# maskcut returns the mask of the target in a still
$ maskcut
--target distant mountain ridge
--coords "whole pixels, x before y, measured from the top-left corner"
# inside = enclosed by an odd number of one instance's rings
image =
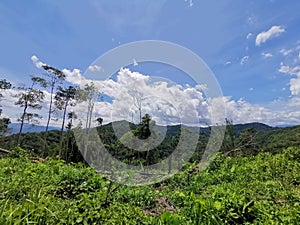
[[[234,132],[237,136],[242,130],[249,128],[254,128],[259,132],[265,132],[278,129],[282,129],[283,128],[269,126],[263,123],[253,122],[254,123],[236,124],[234,126]],[[44,126],[36,125],[24,124],[23,129],[23,133],[34,132],[44,132],[46,127]],[[10,131],[6,134],[8,135],[15,134],[19,132],[20,127],[20,123],[13,123],[9,124],[9,126]],[[173,135],[177,133],[181,126],[179,125],[169,125],[167,126],[166,126],[169,133]],[[131,130],[135,125],[129,122],[125,121],[117,121],[115,122],[114,123],[114,127],[119,127],[121,126],[130,124]],[[200,132],[205,134],[209,134],[210,132],[209,128],[207,127],[200,127]],[[58,130],[61,128],[57,127],[49,126],[49,130]],[[165,129],[165,127],[160,125],[155,126],[157,130]],[[113,123],[109,123],[104,125],[103,126],[111,127]]]
[[[283,129],[284,128],[274,127],[270,126],[263,123],[255,122],[252,123],[238,124],[233,125],[234,135],[237,136],[244,130],[248,128],[253,128],[257,130],[257,132],[262,133],[266,133],[270,131],[281,129]],[[167,129],[167,135],[171,136],[176,135],[181,127],[181,126],[182,125],[178,124],[176,125],[169,125],[165,126],[159,125],[155,125],[154,129],[161,132],[166,132]],[[130,129],[135,129],[135,124],[123,120],[121,121],[117,121],[103,125],[103,127],[107,128],[108,129],[113,129],[113,127],[119,129],[123,130],[124,129],[129,129],[127,128],[129,127],[125,128],[129,124]],[[200,135],[201,134],[208,136],[210,133],[210,128],[208,127],[200,127],[200,131]],[[199,129],[199,128],[195,127],[189,127],[192,129]]]
[[[34,132],[44,132],[46,128],[45,126],[35,125],[28,124],[24,124],[23,127],[23,133]],[[18,123],[12,123],[8,125],[9,129],[9,132],[8,130],[7,135],[15,134],[19,132],[20,126],[22,124]],[[50,126],[49,125],[48,130],[57,130],[61,128]]]

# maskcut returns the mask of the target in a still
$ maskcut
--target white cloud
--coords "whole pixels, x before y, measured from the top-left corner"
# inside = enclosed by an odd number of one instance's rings
[[[45,64],[39,60],[40,59],[36,56],[34,54],[31,58],[32,62],[34,63],[37,68],[41,68],[43,65],[47,65]]]
[[[222,106],[226,105],[226,117],[231,118],[236,123],[259,122],[266,123],[273,126],[285,124],[300,124],[300,104],[296,105],[297,101],[284,102],[285,106],[277,110],[271,110],[263,106],[251,104],[242,99],[235,101],[227,96],[221,98],[207,99],[204,96],[205,91],[208,87],[203,84],[196,85],[195,87],[170,84],[164,81],[150,82],[150,76],[145,75],[125,69],[120,70],[115,80],[110,79],[102,81],[86,79],[81,73],[79,69],[68,70],[67,68],[63,70],[68,82],[78,85],[83,88],[87,84],[93,82],[99,92],[103,93],[112,100],[108,102],[95,102],[94,118],[101,116],[104,120],[104,124],[112,121],[125,119],[129,121],[133,120],[138,123],[138,110],[135,104],[138,94],[142,98],[142,114],[148,113],[160,124],[174,124],[182,122],[186,124],[195,124],[200,121],[202,125],[210,124],[213,117],[220,125],[223,121],[217,119],[224,117],[221,112]],[[293,99],[300,95],[300,66],[291,67],[281,63],[280,72],[296,76],[290,80],[290,89],[293,95]],[[10,95],[5,95],[5,101],[0,102],[6,108],[5,112],[15,119],[19,114],[20,108],[10,103],[16,101]],[[79,118],[85,118],[87,106],[84,101],[72,108],[77,112]],[[50,100],[49,94],[47,92],[43,110],[39,111],[46,118],[48,105]],[[246,63],[250,56],[246,56],[241,59],[241,64]],[[40,62],[37,57],[32,57],[32,60],[35,64]],[[52,125],[59,125],[61,121],[51,121]],[[199,120],[195,121],[190,119],[196,116]],[[45,124],[45,119],[41,119],[41,124]],[[256,91],[251,88],[250,91]],[[69,110],[73,110],[70,106]]]
[[[280,65],[279,72],[286,74],[292,75],[297,77],[293,78],[291,78],[290,81],[290,90],[292,95],[296,96],[300,96],[300,67],[299,65],[291,67],[291,66],[284,65],[282,62]]]
[[[96,72],[101,70],[101,67],[97,65],[92,65],[88,67],[88,70],[92,72]]]
[[[280,26],[273,26],[267,31],[265,31],[258,34],[256,38],[256,46],[258,46],[270,39],[274,37],[276,37],[285,32],[285,29]]]
[[[283,64],[282,62],[280,65],[279,72],[292,75],[299,75],[300,73],[300,66],[291,67]]]
[[[300,51],[300,45],[296,45],[298,46],[288,49],[282,49],[281,48],[280,53],[285,56],[290,55],[290,54],[298,51],[299,49]]]
[[[133,66],[135,66],[133,67],[138,66],[138,63],[136,59],[133,59]]]
[[[292,50],[291,49],[287,50],[285,49],[281,49],[280,52],[281,53],[285,56],[290,55],[288,54],[292,53]]]
[[[300,76],[299,74],[297,78],[292,78],[290,81],[290,90],[292,94],[293,95],[300,96]]]
[[[247,34],[246,39],[250,39],[251,38],[253,34],[251,32]]]
[[[274,56],[270,53],[264,53],[264,51],[261,55],[265,58],[270,58]]]
[[[193,7],[194,3],[193,0],[185,0],[183,1],[188,2],[188,5],[189,7]]]
[[[249,56],[245,56],[240,60],[240,64],[243,65],[248,62],[248,61],[250,57]]]
[[[231,65],[233,63],[230,61],[228,61],[224,64],[227,65]]]
[[[128,69],[121,69],[118,74],[116,81],[110,80],[103,81],[103,87],[102,91],[113,99],[112,108],[114,117],[120,117],[129,120],[133,111],[135,115],[135,119],[137,119],[138,109],[135,103],[138,99],[141,101],[143,114],[148,113],[159,120],[157,122],[162,124],[167,123],[179,123],[180,119],[187,123],[195,123],[195,121],[189,121],[189,118],[193,119],[193,116],[201,112],[200,119],[204,119],[207,111],[207,107],[200,87],[184,87],[180,85],[171,85],[163,81],[149,83],[150,77],[141,74],[137,72],[133,72]]]

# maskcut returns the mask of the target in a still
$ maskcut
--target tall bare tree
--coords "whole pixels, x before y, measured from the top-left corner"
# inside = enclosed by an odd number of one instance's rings
[[[86,117],[85,130],[84,147],[84,151],[83,155],[85,159],[87,154],[88,148],[88,142],[89,132],[91,127],[92,119],[94,108],[95,101],[96,101],[100,94],[100,93],[95,86],[93,82],[89,83],[91,84],[86,84],[84,88],[83,89],[79,89],[78,94],[78,101],[87,103],[87,110]],[[97,119],[98,123],[100,122]]]
[[[91,127],[93,111],[94,111],[94,106],[95,102],[99,96],[100,94],[100,93],[95,86],[93,82],[89,83],[91,84],[86,84],[84,88],[78,90],[78,101],[87,103],[87,107],[86,120],[85,128],[89,128]]]
[[[14,97],[18,97],[17,103],[16,101],[14,105],[18,105],[23,108],[22,116],[18,119],[21,123],[20,127],[17,141],[17,145],[21,144],[20,143],[21,134],[23,130],[23,126],[25,121],[28,120],[26,121],[30,122],[32,121],[40,116],[36,113],[28,113],[27,110],[30,109],[37,110],[35,109],[40,109],[42,108],[41,104],[46,94],[42,91],[34,88],[35,85],[44,81],[40,78],[34,77],[31,78],[32,82],[32,85],[28,88],[19,88],[20,92]]]
[[[48,111],[48,116],[45,130],[44,141],[44,151],[45,151],[47,143],[47,139],[48,131],[52,113],[53,113],[53,99],[54,93],[56,89],[57,85],[61,84],[65,78],[65,74],[60,70],[53,67],[47,65],[43,65],[42,68],[47,72],[45,73],[46,79],[46,84],[50,89],[50,101]]]
[[[130,90],[129,93],[133,98],[134,103],[133,101],[135,107],[138,109],[139,113],[139,123],[143,122],[142,121],[142,103],[144,99],[144,97],[142,93],[134,89],[135,90]]]

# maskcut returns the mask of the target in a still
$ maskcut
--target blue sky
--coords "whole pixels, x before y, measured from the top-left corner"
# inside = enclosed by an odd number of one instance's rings
[[[0,4],[0,59],[0,71],[1,77],[11,81],[15,84],[25,83],[30,79],[28,75],[41,73],[30,60],[34,54],[43,62],[61,69],[66,68],[70,70],[77,68],[84,72],[95,59],[109,50],[123,44],[135,41],[146,40],[162,40],[176,43],[190,49],[201,57],[214,73],[230,106],[235,114],[242,106],[244,111],[261,109],[269,112],[256,120],[260,122],[266,121],[269,125],[299,124],[300,90],[300,16],[299,12],[300,0],[263,0],[245,1],[221,0],[200,1],[182,0],[146,0],[110,1],[100,0],[70,1],[30,0],[26,1],[2,0]],[[234,118],[238,122],[254,122],[255,116],[249,121],[245,118]],[[149,74],[153,71],[145,66],[141,73]],[[183,79],[177,81],[183,84],[187,82]],[[277,116],[282,119],[276,122]],[[269,114],[273,118],[265,118]]]

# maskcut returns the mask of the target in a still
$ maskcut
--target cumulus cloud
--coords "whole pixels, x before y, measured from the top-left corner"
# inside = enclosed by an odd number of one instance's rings
[[[88,70],[92,72],[96,72],[101,70],[101,67],[97,65],[92,65],[88,67]]]
[[[188,121],[196,117],[200,119],[200,120],[206,118],[207,114],[207,106],[203,94],[203,86],[189,87],[184,87],[180,85],[171,85],[164,81],[160,81],[152,83],[150,81],[150,76],[144,75],[137,72],[133,72],[128,69],[121,69],[118,74],[116,81],[110,79],[110,80],[103,81],[102,92],[111,97],[113,100],[111,107],[113,110],[114,117],[122,117],[122,119],[129,119],[134,114],[136,120],[139,114],[138,104],[142,105],[142,114],[148,113],[157,119],[159,124],[169,123],[173,124],[182,122],[189,123],[195,123],[195,121]],[[197,115],[200,111],[202,114]]]
[[[268,31],[264,31],[258,34],[256,38],[256,46],[258,46],[264,43],[268,40],[274,37],[276,37],[285,32],[285,29],[280,26],[272,26]]]
[[[299,75],[300,71],[300,66],[291,67],[283,64],[282,62],[280,65],[279,72],[292,75]]]
[[[298,75],[297,78],[292,78],[290,81],[290,90],[293,95],[300,96],[300,75]]]
[[[282,62],[279,69],[279,72],[286,74],[292,75],[297,77],[295,77],[290,79],[290,90],[292,95],[296,96],[300,96],[300,66],[298,65],[293,67],[285,65]]]
[[[37,68],[41,68],[43,65],[47,65],[45,64],[39,60],[40,59],[36,56],[34,54],[31,58],[32,62],[34,63]]]
[[[265,58],[270,58],[274,56],[270,53],[264,53],[264,51],[261,55]]]
[[[151,81],[150,76],[132,71],[126,68],[122,68],[114,79],[100,80],[93,80],[85,78],[79,69],[63,69],[67,81],[83,88],[87,84],[93,82],[99,93],[103,93],[109,101],[95,101],[95,110],[92,118],[102,117],[105,123],[118,120],[126,120],[135,122],[139,122],[139,115],[138,102],[142,107],[142,114],[149,113],[158,124],[176,124],[180,123],[192,125],[198,124],[203,125],[212,124],[212,120],[216,123],[222,124],[224,116],[221,109],[226,106],[226,117],[231,119],[236,123],[260,122],[275,126],[279,125],[294,124],[300,124],[300,101],[295,101],[285,102],[283,107],[278,110],[271,110],[260,105],[251,104],[242,99],[235,101],[228,96],[210,99],[205,98],[205,91],[208,87],[203,84],[194,86],[174,84],[167,83],[164,79],[155,82]],[[290,90],[294,97],[292,99],[300,98],[300,66],[288,66],[281,63],[279,71],[294,76],[290,81]],[[10,93],[5,96],[5,101],[0,102],[6,108],[5,113],[11,115],[12,118],[17,118],[16,112],[21,110],[11,103],[15,101]],[[86,118],[87,102],[82,102],[68,109],[73,110],[78,114],[78,118]],[[49,93],[45,92],[46,96],[44,107],[40,112],[45,117],[50,100]],[[35,64],[40,62],[36,56],[31,59]],[[240,61],[244,64],[250,57],[246,56]],[[61,121],[51,121],[52,125],[59,125]],[[84,124],[84,119],[77,119],[77,124],[79,120]],[[41,124],[45,124],[45,119],[41,119]]]
[[[260,105],[252,104],[242,99],[235,101],[228,96],[209,99],[205,98],[203,90],[207,88],[203,85],[189,86],[175,85],[171,85],[163,81],[151,83],[149,76],[136,72],[131,71],[128,69],[121,69],[118,74],[116,80],[110,80],[102,81],[102,91],[113,99],[111,103],[105,102],[101,102],[96,104],[95,108],[99,115],[103,114],[106,120],[111,121],[124,119],[131,121],[138,122],[139,112],[136,103],[137,99],[141,101],[142,109],[143,114],[148,113],[160,124],[177,124],[181,122],[185,124],[194,124],[195,120],[189,120],[189,118],[197,117],[202,125],[210,124],[213,119],[215,123],[222,124],[224,116],[222,112],[224,106],[226,109],[226,117],[231,119],[236,123],[260,122],[275,126],[279,125],[294,124],[300,123],[300,117],[297,117],[297,110],[291,110],[291,107],[286,106],[283,110],[271,110]],[[83,106],[81,110],[87,110]]]

